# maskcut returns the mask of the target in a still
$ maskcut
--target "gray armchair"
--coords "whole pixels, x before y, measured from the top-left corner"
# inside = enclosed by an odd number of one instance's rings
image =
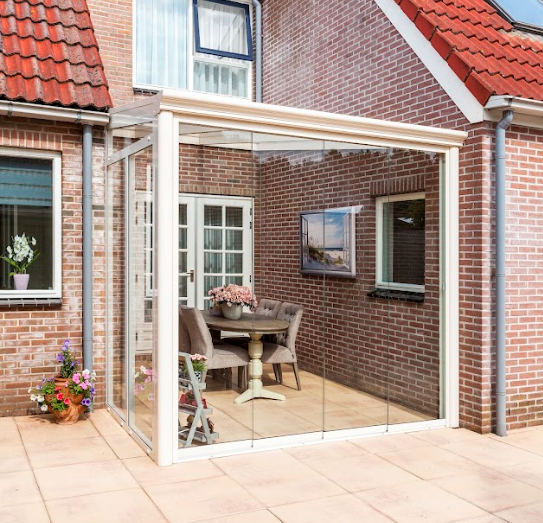
[[[183,306],[180,306],[180,335],[182,328],[186,328],[190,341],[190,354],[198,353],[207,357],[207,370],[225,369],[227,386],[231,389],[232,383],[232,368],[238,367],[238,383],[242,386],[246,386],[245,381],[246,374],[244,370],[247,366],[249,362],[249,358],[247,350],[236,346],[221,342],[214,342],[200,310]]]
[[[281,306],[277,314],[277,318],[288,321],[290,325],[286,332],[270,336],[270,341],[264,341],[263,345],[264,347],[262,358],[263,363],[273,364],[275,375],[279,383],[282,383],[282,377],[281,364],[292,364],[298,390],[301,390],[301,386],[295,346],[296,339],[303,313],[303,307],[301,306],[285,302]]]

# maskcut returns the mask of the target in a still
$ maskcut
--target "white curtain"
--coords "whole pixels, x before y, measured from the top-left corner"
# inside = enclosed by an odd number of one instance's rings
[[[201,47],[214,50],[239,54],[244,55],[248,55],[247,29],[246,22],[246,13],[245,9],[238,7],[233,7],[204,0],[198,0],[198,16]]]
[[[136,83],[150,86],[187,89],[188,49],[188,0],[136,0],[136,54],[135,58],[136,76]]]
[[[195,60],[193,78],[195,91],[243,97],[247,97],[247,83],[248,69],[233,66],[226,63],[220,64]]]

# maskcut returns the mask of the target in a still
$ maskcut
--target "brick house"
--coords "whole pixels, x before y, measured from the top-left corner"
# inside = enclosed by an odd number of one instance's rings
[[[349,0],[340,7],[321,2],[200,0],[166,8],[166,1],[147,4],[138,0],[11,0],[1,5],[1,158],[6,158],[3,177],[19,165],[23,177],[45,168],[51,181],[46,205],[34,206],[51,215],[51,233],[25,231],[52,243],[49,282],[42,282],[43,292],[14,293],[6,270],[0,292],[0,412],[4,415],[26,414],[33,408],[25,394],[30,383],[53,371],[55,351],[67,337],[80,352],[91,354],[103,384],[96,405],[108,405],[120,419],[129,410],[143,440],[154,432],[159,408],[148,399],[132,404],[131,368],[155,366],[160,298],[155,296],[159,245],[152,243],[159,217],[153,189],[162,161],[159,112],[176,105],[180,128],[177,160],[179,195],[178,303],[204,308],[208,287],[229,282],[252,285],[258,296],[304,304],[304,318],[297,341],[298,360],[310,393],[315,376],[379,399],[334,399],[333,387],[321,406],[330,414],[328,430],[401,423],[442,419],[447,387],[445,365],[456,366],[454,424],[487,433],[501,423],[511,429],[541,423],[543,413],[539,289],[540,245],[537,168],[543,161],[543,42],[540,29],[500,2],[440,0]],[[300,218],[307,210],[348,208],[354,216],[356,279],[300,273]],[[434,133],[432,128],[466,132],[458,163],[458,301],[457,350],[450,360],[443,353],[445,267],[442,249],[446,228],[443,172],[452,158],[434,144],[423,146],[414,136]],[[397,122],[414,145],[403,148],[397,138],[382,141],[318,138],[317,126],[364,128],[366,118],[384,121],[378,131],[386,136],[386,122]],[[212,401],[220,419],[236,436],[227,441],[288,435],[266,421],[281,417],[271,406],[249,428],[242,415]],[[190,249],[190,238],[212,235],[215,226],[226,236],[243,238],[244,249],[220,254],[231,269],[205,269],[206,248]],[[505,220],[505,252],[496,240],[496,126],[505,117],[505,208],[497,214]],[[83,201],[91,215],[92,291],[83,293]],[[291,117],[301,128],[282,141],[258,135],[264,120],[286,121]],[[221,111],[246,124],[239,127],[202,126],[197,113],[218,115]],[[506,419],[496,420],[496,379],[506,378]],[[505,292],[496,300],[496,250],[505,256]],[[7,204],[2,199],[2,242],[18,231],[8,217]],[[90,167],[92,205],[83,197],[84,157]],[[300,432],[316,431],[312,408],[301,414]],[[246,99],[279,106],[263,110],[259,120],[251,120],[251,105]],[[497,347],[505,331],[506,372],[496,362]],[[206,222],[219,207],[232,225]],[[92,310],[92,326],[84,326],[84,295]],[[290,412],[280,423],[296,425],[300,420]],[[133,201],[126,176],[128,168],[135,181]],[[152,149],[135,147],[146,136],[153,142]],[[34,210],[22,197],[10,206]],[[423,229],[415,227],[421,207],[424,211]],[[237,31],[228,40],[220,23]],[[132,227],[130,241],[125,240],[127,215]],[[351,255],[344,236],[342,259]],[[324,232],[321,246],[333,251]],[[188,93],[181,102],[169,93]],[[353,425],[337,421],[350,416]],[[160,102],[154,94],[165,89]]]

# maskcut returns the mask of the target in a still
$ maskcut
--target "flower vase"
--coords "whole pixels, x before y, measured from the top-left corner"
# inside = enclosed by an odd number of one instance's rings
[[[214,316],[222,317],[223,315],[221,305],[217,304],[214,304],[211,310],[211,314]]]
[[[14,274],[13,276],[14,282],[14,286],[15,290],[27,290],[29,282],[29,274]]]
[[[239,320],[242,315],[243,307],[240,305],[232,305],[230,306],[226,304],[221,305],[223,315],[225,318],[233,320]]]

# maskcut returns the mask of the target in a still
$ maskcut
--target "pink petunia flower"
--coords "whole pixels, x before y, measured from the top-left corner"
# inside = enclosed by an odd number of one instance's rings
[[[79,373],[75,373],[72,378],[72,379],[75,384],[79,384],[80,382],[80,375]]]

